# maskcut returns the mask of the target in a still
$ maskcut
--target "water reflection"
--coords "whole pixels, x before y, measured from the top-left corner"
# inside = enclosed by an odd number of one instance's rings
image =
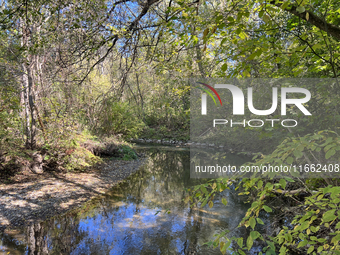
[[[22,254],[139,254],[220,254],[219,250],[213,250],[203,244],[211,240],[214,234],[219,233],[227,228],[232,230],[231,235],[241,236],[240,230],[234,230],[244,214],[247,208],[241,200],[231,192],[227,192],[215,197],[214,208],[205,207],[198,209],[193,209],[183,202],[185,188],[205,181],[201,179],[190,179],[190,170],[189,151],[163,150],[155,149],[148,149],[149,159],[140,171],[132,176],[124,183],[116,187],[104,197],[95,200],[78,210],[45,222],[30,226],[27,230],[26,239],[27,245]],[[220,201],[223,195],[228,201],[228,207],[224,206]]]

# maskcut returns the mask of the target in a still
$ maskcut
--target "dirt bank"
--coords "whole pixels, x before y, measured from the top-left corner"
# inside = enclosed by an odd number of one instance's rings
[[[0,184],[0,232],[4,231],[7,228],[26,226],[33,222],[42,221],[53,216],[63,213],[78,206],[96,196],[104,193],[110,188],[123,180],[131,174],[138,170],[143,163],[145,159],[139,159],[132,161],[115,160],[102,163],[98,168],[85,173],[45,173],[42,175],[38,175],[30,180],[22,183],[4,184]]]

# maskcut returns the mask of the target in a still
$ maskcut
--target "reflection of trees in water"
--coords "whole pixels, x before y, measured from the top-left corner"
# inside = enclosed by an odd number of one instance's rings
[[[191,228],[186,227],[186,236],[187,240],[184,243],[183,253],[186,255],[193,255],[197,254],[198,237],[197,235],[201,230],[201,223],[202,221],[201,216],[199,212],[197,213],[191,208],[190,208],[188,216],[189,218],[193,217],[192,225]]]
[[[61,217],[56,220],[53,219],[40,223],[31,224],[26,230],[27,239],[28,247],[28,254],[32,255],[55,254],[70,254],[79,243],[87,234],[78,230],[78,220],[76,220],[72,217]]]
[[[2,251],[5,254],[18,255],[25,254],[26,250],[26,246],[24,242],[22,242],[22,239],[26,237],[26,236],[23,237],[21,233],[18,236],[15,232],[14,235],[8,234],[6,234],[2,232],[1,234],[0,232],[0,248],[1,246],[0,252],[1,250],[0,255]]]
[[[52,254],[69,254],[76,249],[78,253],[86,251],[97,255],[99,250],[103,251],[103,249],[108,251],[113,248],[103,243],[99,245],[96,241],[89,238],[86,232],[79,229],[79,220],[87,216],[95,218],[98,213],[105,218],[119,211],[119,207],[112,204],[117,202],[117,198],[121,201],[130,201],[134,203],[135,207],[135,214],[138,214],[147,201],[151,199],[154,206],[161,207],[166,205],[167,209],[176,204],[176,207],[184,196],[184,188],[190,180],[189,163],[189,156],[188,152],[181,153],[175,152],[169,152],[163,153],[158,151],[150,154],[150,161],[143,169],[132,176],[124,183],[116,187],[112,190],[112,195],[103,200],[98,200],[91,208],[88,212],[83,212],[79,219],[76,215],[68,215],[44,222],[45,223],[31,225],[27,230],[27,240],[29,244],[29,254],[47,254],[48,252]],[[156,242],[160,249],[166,251],[171,245],[171,238],[164,238],[165,236],[171,234],[165,230],[159,236],[159,240],[152,240],[152,243]],[[127,217],[124,210],[120,210],[121,217]],[[125,238],[133,240],[132,231]],[[144,238],[148,238],[148,231],[145,231]],[[186,167],[187,171],[183,171],[183,167]],[[123,198],[117,196],[115,195],[123,195]],[[112,228],[114,223],[112,219]]]
[[[31,254],[43,254],[49,249],[49,254],[107,254],[112,250],[119,252],[122,248],[126,253],[137,254],[148,254],[176,252],[183,254],[196,254],[203,238],[205,243],[207,236],[214,232],[215,228],[219,226],[220,222],[210,224],[217,216],[212,212],[205,210],[190,209],[188,205],[181,201],[185,196],[185,188],[201,183],[203,179],[190,179],[190,169],[189,152],[153,151],[149,154],[150,159],[143,169],[130,177],[127,181],[115,187],[103,198],[99,198],[85,206],[81,209],[70,214],[47,221],[42,224],[34,225],[29,228],[27,233],[30,246]],[[157,210],[163,211],[156,216],[154,215]],[[171,210],[171,214],[164,213],[167,209]],[[137,242],[142,242],[141,246],[136,246]],[[145,213],[149,215],[145,219]]]
[[[143,170],[129,178],[128,182],[113,189],[113,193],[118,194],[126,193],[126,200],[132,201],[138,205],[143,199],[145,204],[150,205],[149,201],[152,201],[151,204],[156,207],[162,207],[164,209],[168,209],[173,205],[178,205],[178,203],[184,196],[184,191],[190,182],[189,155],[188,151],[182,152],[155,152],[151,152],[149,156],[150,158],[149,162],[143,167]],[[164,207],[168,206],[168,208],[164,208]]]
[[[31,224],[27,229],[27,240],[29,245],[28,254],[33,255],[37,255],[48,254],[48,246],[47,239],[45,238],[47,233],[47,229],[42,225],[44,224],[36,223],[35,224]]]

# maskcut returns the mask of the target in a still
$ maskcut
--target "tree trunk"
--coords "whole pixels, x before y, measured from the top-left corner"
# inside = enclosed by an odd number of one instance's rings
[[[23,88],[22,95],[23,101],[22,99],[23,107],[23,115],[22,113],[24,120],[25,137],[26,136],[25,141],[25,145],[28,149],[30,147],[31,135],[30,137],[31,133],[30,126],[31,126],[30,122],[30,117],[29,98],[29,86],[28,77],[27,72],[28,74],[27,68],[25,63],[23,64],[22,65],[23,73],[22,78],[22,82]]]
[[[23,21],[21,21],[22,29],[22,38],[21,45],[25,50],[25,61],[22,65],[22,70],[23,104],[23,108],[24,114],[23,114],[25,122],[24,127],[25,125],[25,137],[26,135],[25,144],[26,148],[34,149],[36,145],[36,120],[35,99],[33,83],[33,68],[32,64],[33,56],[29,53],[30,29],[25,25]]]
[[[27,71],[28,71],[28,92],[29,106],[31,118],[30,135],[30,143],[29,145],[31,149],[35,148],[36,144],[36,116],[35,97],[33,83],[32,71],[33,71],[31,67],[29,67]]]
[[[27,240],[29,244],[28,249],[28,254],[37,255],[47,254],[49,253],[48,246],[47,237],[46,239],[47,234],[45,228],[39,223],[33,223],[28,227],[27,232]]]

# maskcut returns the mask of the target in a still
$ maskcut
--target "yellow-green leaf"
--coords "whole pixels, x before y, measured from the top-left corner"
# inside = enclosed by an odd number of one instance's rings
[[[326,153],[325,158],[328,159],[335,154],[336,151],[333,149],[330,150]]]
[[[323,218],[323,219],[325,222],[329,222],[335,219],[336,217],[335,213],[335,209],[331,210],[330,210],[324,213]]]
[[[250,250],[253,244],[253,240],[251,236],[250,235],[247,239],[247,249]]]
[[[314,246],[310,246],[307,251],[307,254],[309,254],[314,250]]]
[[[255,218],[251,217],[249,221],[249,224],[252,228],[253,230],[255,228],[256,222]]]
[[[264,223],[260,218],[256,218],[257,222],[260,224],[264,225]]]
[[[264,204],[263,209],[267,212],[272,212],[272,209],[269,207],[265,205]]]
[[[209,28],[206,28],[203,33],[203,39],[206,37],[209,32]]]

